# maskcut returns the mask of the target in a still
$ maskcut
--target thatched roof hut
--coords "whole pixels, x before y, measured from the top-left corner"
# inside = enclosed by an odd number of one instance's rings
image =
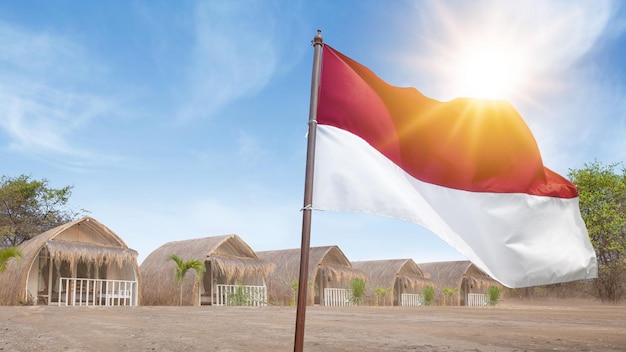
[[[449,261],[447,262],[439,262],[425,263],[417,264],[420,268],[435,284],[437,288],[437,294],[436,299],[442,304],[466,306],[468,294],[473,293],[486,294],[489,287],[494,286],[503,287],[500,283],[496,281],[469,261]],[[457,290],[452,297],[445,301],[443,291],[444,289],[453,290]]]
[[[216,284],[239,285],[238,284],[264,286],[267,273],[273,269],[273,264],[260,260],[252,249],[237,234],[226,235],[201,238],[170,242],[163,245],[151,253],[142,263],[140,267],[142,274],[141,296],[143,305],[179,305],[179,295],[180,285],[174,280],[175,263],[168,258],[173,254],[178,255],[183,261],[200,260],[205,263],[206,268],[201,285],[197,285],[196,276],[192,269],[188,272],[183,281],[183,305],[214,304],[216,297]]]
[[[77,282],[67,279],[88,279],[92,282],[107,280],[130,282],[129,290],[133,290],[133,302],[137,302],[137,291],[139,276],[137,261],[137,252],[129,248],[119,236],[98,221],[90,217],[84,217],[78,220],[51,229],[22,244],[20,248],[24,255],[20,261],[11,260],[5,272],[0,275],[0,279],[3,283],[0,287],[0,305],[37,304],[58,304],[61,292],[65,289],[59,283],[66,282]]]
[[[367,275],[368,281],[366,294],[370,303],[381,305],[392,305],[396,306],[401,305],[401,300],[402,294],[419,294],[424,286],[433,285],[432,281],[426,277],[417,265],[412,259],[391,259],[389,260],[382,260],[362,261],[352,262],[352,267],[362,271]],[[384,297],[378,297],[376,289],[385,291]]]
[[[308,280],[309,291],[307,293],[308,304],[317,304],[324,305],[323,298],[324,288],[350,288],[350,280],[357,278],[366,279],[366,275],[361,271],[353,268],[350,262],[338,246],[310,247],[309,257]],[[280,304],[285,305],[295,303],[294,293],[297,289],[299,274],[301,248],[256,252],[260,258],[275,264],[276,268],[268,277],[269,302],[273,304]]]

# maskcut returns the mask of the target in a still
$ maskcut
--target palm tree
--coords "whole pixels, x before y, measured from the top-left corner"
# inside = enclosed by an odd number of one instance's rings
[[[18,259],[23,258],[23,254],[19,248],[17,247],[6,247],[8,248],[0,249],[0,273],[5,271],[7,268],[8,263],[9,259],[14,258]]]
[[[196,273],[198,283],[202,282],[203,273],[207,270],[203,262],[199,260],[191,260],[184,262],[177,254],[173,254],[168,257],[168,260],[172,260],[176,263],[175,272],[175,280],[180,286],[180,304],[182,307],[183,284],[184,278],[186,274],[189,269],[193,269]]]
[[[448,288],[444,288],[443,290],[444,298],[444,304],[442,305],[446,305],[446,303],[449,299],[450,303],[450,305],[453,305],[453,301],[452,297],[453,297],[455,293],[459,291],[459,289],[457,288],[452,289]]]
[[[385,298],[387,293],[391,292],[394,290],[391,288],[384,288],[378,287],[380,288],[376,288],[375,293],[377,297],[377,305],[379,302],[380,298],[382,298],[382,304],[383,306],[386,305]]]

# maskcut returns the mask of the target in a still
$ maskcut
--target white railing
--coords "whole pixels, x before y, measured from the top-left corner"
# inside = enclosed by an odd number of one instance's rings
[[[324,306],[349,306],[353,305],[350,299],[351,297],[351,290],[347,289],[331,288],[324,288]]]
[[[420,294],[414,294],[402,293],[401,296],[401,306],[407,306],[411,307],[420,306],[423,304],[423,296]]]
[[[468,295],[468,299],[467,306],[486,306],[488,302],[487,295],[483,294],[469,293]]]
[[[216,287],[216,299],[215,306],[267,306],[267,291],[265,286],[239,285],[228,285],[218,284]]]
[[[138,281],[118,280],[92,279],[75,278],[61,278],[59,284],[59,289],[58,306],[123,306],[137,306],[137,289]]]

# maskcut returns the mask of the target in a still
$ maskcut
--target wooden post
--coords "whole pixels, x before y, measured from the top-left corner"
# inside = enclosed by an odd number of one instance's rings
[[[312,42],[314,50],[309,118],[305,182],[303,214],[301,252],[298,291],[295,334],[294,343],[294,352],[303,352],[304,330],[307,300],[308,280],[308,271],[310,244],[311,216],[312,210],[313,178],[316,129],[317,123],[316,119],[317,113],[318,93],[323,39],[321,35],[321,30],[318,29],[317,33]]]
[[[48,294],[47,305],[51,305],[52,300],[53,296],[53,285],[54,287],[53,278],[53,267],[54,263],[48,252],[47,251],[46,260],[49,261],[49,265],[48,263],[49,270],[48,277],[49,277],[47,286]],[[61,301],[60,300],[60,296],[61,294],[59,291],[57,300]]]

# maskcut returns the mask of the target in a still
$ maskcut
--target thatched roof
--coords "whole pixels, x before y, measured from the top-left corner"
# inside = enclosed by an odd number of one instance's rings
[[[392,259],[388,260],[382,260],[362,261],[352,262],[353,267],[362,271],[368,276],[368,290],[374,290],[377,288],[385,289],[394,287],[397,278],[402,278],[404,283],[416,287],[422,287],[426,285],[432,285],[432,281],[426,277],[417,265],[412,259]]]
[[[11,260],[5,272],[0,276],[0,280],[6,284],[0,285],[0,305],[16,305],[27,297],[26,284],[31,267],[42,249],[47,249],[49,256],[54,259],[66,260],[72,263],[79,261],[93,261],[98,264],[105,262],[114,262],[119,265],[131,262],[138,277],[137,252],[129,248],[121,238],[110,229],[91,217],[84,217],[78,220],[53,228],[21,244],[20,248],[24,255],[23,259],[17,261]]]
[[[309,253],[309,258],[308,277],[309,281],[314,282],[318,273],[318,269],[322,268],[332,275],[354,278],[357,277],[364,277],[364,273],[359,270],[352,268],[352,264],[338,246],[324,246],[322,247],[311,247]],[[298,280],[299,276],[300,259],[301,249],[298,248],[294,249],[274,250],[257,252],[258,257],[276,265],[276,267],[269,277],[279,277],[291,280]]]
[[[276,250],[256,252],[260,258],[275,264],[275,268],[268,276],[268,289],[270,296],[270,300],[283,301],[288,300],[292,292],[292,285],[298,282],[299,278],[300,259],[301,251],[300,247],[293,249]],[[315,283],[319,273],[334,281],[348,281],[355,278],[366,278],[366,274],[357,269],[353,268],[351,263],[338,246],[324,246],[320,247],[311,247],[309,251],[308,282]],[[313,293],[309,291],[308,298],[310,304],[314,301]],[[310,291],[315,288],[311,287]]]
[[[419,268],[440,288],[448,288],[452,289],[457,288],[461,289],[463,278],[467,278],[471,281],[489,285],[501,285],[469,261],[449,261],[447,262],[442,262],[422,263],[418,264]]]
[[[107,246],[84,243],[64,241],[57,241],[51,240],[46,243],[46,247],[51,258],[60,261],[68,261],[71,268],[75,262],[92,262],[99,266],[105,263],[115,263],[119,266],[130,263],[136,262],[138,253],[134,250],[122,247]]]
[[[174,280],[174,263],[168,259],[172,254],[176,254],[184,261],[193,260],[210,261],[213,269],[217,275],[223,275],[229,280],[233,278],[239,278],[255,276],[264,278],[269,271],[273,270],[274,264],[259,259],[253,250],[236,234],[225,235],[169,242],[156,249],[143,261],[140,267],[142,275],[142,287],[140,291],[142,296],[142,303],[150,305],[178,305],[179,286]],[[191,270],[186,277],[183,284],[186,291],[193,290],[195,286],[195,274]]]

